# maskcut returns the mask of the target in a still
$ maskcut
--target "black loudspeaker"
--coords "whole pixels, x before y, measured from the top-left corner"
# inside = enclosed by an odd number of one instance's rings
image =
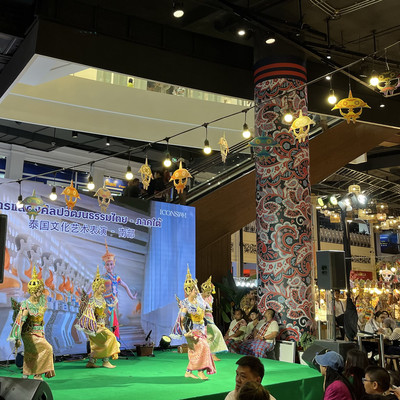
[[[305,350],[302,356],[302,360],[306,362],[308,366],[313,367],[318,369],[314,363],[313,364],[314,357],[324,351],[328,351],[329,350],[325,347],[320,345],[315,344],[315,341],[312,345]]]
[[[4,279],[4,274],[5,254],[6,237],[7,233],[7,215],[3,214],[0,214],[0,283],[3,283]]]
[[[53,397],[50,388],[47,383],[39,380],[29,379],[16,378],[4,377],[0,377],[0,398],[6,400],[53,400]]]
[[[317,280],[319,289],[334,290],[346,289],[346,278],[345,255],[344,251],[328,250],[330,251],[317,251]]]
[[[318,346],[322,346],[327,349],[334,351],[338,353],[342,356],[345,361],[349,350],[354,348],[358,348],[357,343],[353,342],[350,342],[342,340],[317,340],[313,343]]]

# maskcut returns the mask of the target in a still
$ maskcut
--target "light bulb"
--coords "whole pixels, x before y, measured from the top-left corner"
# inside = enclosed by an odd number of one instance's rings
[[[284,115],[284,121],[287,123],[291,123],[293,120],[293,116],[290,112],[286,112]]]
[[[244,123],[243,127],[242,136],[246,139],[250,138],[251,137],[251,133],[248,127],[247,123]]]
[[[244,36],[246,33],[247,32],[243,29],[239,29],[237,32],[238,35],[240,36]]]
[[[337,98],[334,93],[334,90],[332,89],[331,88],[329,92],[328,103],[332,104],[336,104],[337,100]]]
[[[370,78],[369,83],[373,86],[377,86],[379,82],[379,80],[378,76],[374,70]]]
[[[177,1],[173,3],[173,16],[176,18],[181,18],[184,14],[183,6],[182,2],[179,2]]]
[[[265,42],[266,42],[266,44],[270,45],[275,43],[276,39],[273,37],[268,37]]]
[[[57,198],[56,188],[57,187],[53,186],[51,192],[49,196],[50,200],[55,201]]]
[[[208,155],[209,154],[210,154],[212,150],[209,144],[209,142],[207,138],[204,142],[204,145],[203,152]]]
[[[125,176],[127,180],[132,180],[134,175],[133,174],[131,170],[131,167],[129,166],[128,165],[127,170]]]
[[[87,187],[90,191],[94,190],[95,186],[93,179],[91,175],[89,175]]]
[[[18,200],[16,204],[17,208],[19,209],[23,208],[24,205],[22,201],[22,195],[19,195],[18,198]]]
[[[168,168],[172,165],[172,162],[170,158],[170,154],[168,152],[164,161],[163,160],[163,165]]]

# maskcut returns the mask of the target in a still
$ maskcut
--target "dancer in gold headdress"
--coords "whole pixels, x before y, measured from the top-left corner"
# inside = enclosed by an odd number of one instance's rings
[[[38,279],[35,265],[33,266],[32,279],[28,282],[27,290],[30,295],[29,299],[23,301],[19,303],[12,299],[12,306],[14,310],[14,314],[17,313],[8,341],[15,341],[16,350],[21,344],[21,338],[24,345],[24,351],[23,374],[26,379],[32,374],[35,379],[42,380],[42,373],[48,378],[55,376],[53,360],[53,351],[52,347],[47,341],[44,336],[44,323],[43,319],[47,306],[46,298],[43,294],[44,284],[42,280]]]
[[[78,323],[74,326],[78,329],[83,331],[88,334],[90,343],[91,351],[89,359],[86,368],[96,368],[96,360],[101,358],[103,362],[103,367],[110,368],[116,368],[109,362],[109,358],[118,359],[119,348],[120,346],[114,334],[109,329],[105,327],[106,321],[106,310],[107,304],[103,296],[105,289],[105,284],[99,273],[99,267],[97,267],[97,273],[92,285],[93,295],[89,300],[86,293],[83,294],[78,315]]]
[[[199,293],[197,286],[197,280],[193,280],[188,266],[186,279],[184,285],[185,296],[186,298],[179,303],[180,311],[174,327],[172,337],[180,337],[185,336],[188,344],[188,353],[189,363],[184,377],[196,379],[209,380],[205,373],[212,374],[216,372],[215,365],[211,355],[210,348],[207,339],[204,317],[206,310],[210,310],[209,306],[203,299]],[[192,374],[196,369],[198,372],[198,376]]]
[[[220,352],[229,351],[226,345],[222,334],[214,322],[212,311],[213,298],[212,294],[215,294],[215,287],[211,280],[213,278],[210,276],[208,280],[201,285],[202,292],[201,295],[205,302],[206,301],[211,309],[207,309],[205,313],[205,318],[207,322],[207,340],[209,344],[212,355],[214,361],[221,361],[215,354]]]

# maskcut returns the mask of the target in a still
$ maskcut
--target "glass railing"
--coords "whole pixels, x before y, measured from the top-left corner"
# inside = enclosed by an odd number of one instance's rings
[[[253,101],[203,91],[184,87],[145,79],[109,71],[101,70],[94,68],[88,68],[81,71],[69,75],[76,77],[92,80],[109,84],[156,92],[193,99],[215,102],[226,104],[248,107],[253,105]]]

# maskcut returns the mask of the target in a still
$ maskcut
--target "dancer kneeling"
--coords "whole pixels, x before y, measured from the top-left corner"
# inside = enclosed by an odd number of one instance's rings
[[[275,311],[271,309],[267,309],[264,315],[266,322],[261,326],[256,335],[254,339],[245,341],[239,346],[239,353],[246,355],[252,355],[258,357],[265,358],[267,353],[273,350],[275,345],[275,339],[279,332],[279,327],[277,322],[273,319],[275,315]]]
[[[211,355],[210,348],[207,339],[206,328],[204,320],[205,311],[210,310],[210,306],[204,301],[197,288],[197,280],[193,280],[188,267],[187,276],[184,285],[184,289],[186,298],[179,302],[180,311],[171,336],[177,338],[185,336],[188,344],[188,355],[189,361],[185,376],[195,379],[209,380],[205,373],[212,374],[216,373],[215,365]],[[198,372],[198,376],[192,374],[196,369]]]
[[[83,294],[78,315],[78,323],[74,326],[78,329],[88,334],[90,343],[91,352],[89,356],[89,361],[86,366],[88,368],[96,368],[96,360],[101,358],[103,362],[103,367],[110,368],[116,368],[109,362],[109,358],[118,359],[119,349],[120,345],[115,336],[109,329],[105,327],[106,319],[106,312],[107,304],[103,296],[106,290],[104,280],[100,276],[98,266],[97,268],[97,274],[92,284],[93,296],[89,299],[86,293]]]
[[[15,341],[16,351],[21,344],[21,338],[24,344],[23,378],[27,378],[32,374],[36,380],[42,380],[42,373],[45,377],[50,378],[55,376],[53,360],[53,351],[52,347],[45,338],[44,333],[44,322],[43,318],[47,307],[46,297],[43,295],[44,285],[43,281],[38,279],[35,266],[34,265],[31,279],[28,284],[29,298],[19,303],[12,299],[12,306],[14,310],[14,316],[17,311],[17,314],[8,341]]]

